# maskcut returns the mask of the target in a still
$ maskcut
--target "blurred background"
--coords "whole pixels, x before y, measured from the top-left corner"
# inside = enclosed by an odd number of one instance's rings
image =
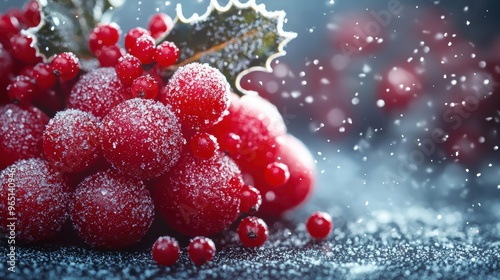
[[[283,10],[287,13],[284,30],[299,34],[285,48],[287,54],[272,62],[273,73],[253,72],[242,79],[242,87],[257,92],[274,103],[283,116],[290,131],[306,143],[317,162],[317,179],[316,190],[301,212],[294,213],[300,218],[313,210],[328,210],[337,220],[352,219],[359,220],[383,211],[394,213],[414,208],[429,210],[428,222],[462,223],[468,213],[476,213],[486,220],[499,221],[500,161],[499,150],[500,92],[498,88],[500,81],[500,3],[496,1],[444,1],[389,0],[377,1],[319,0],[311,1],[289,0],[257,0],[257,4],[265,4],[268,10]],[[150,14],[163,11],[174,18],[177,4],[181,3],[184,17],[205,13],[210,0],[170,1],[128,1],[115,11],[109,20],[117,22],[124,32],[136,26],[146,27]],[[3,0],[1,10],[20,5],[17,0]],[[222,6],[229,1],[219,0]]]

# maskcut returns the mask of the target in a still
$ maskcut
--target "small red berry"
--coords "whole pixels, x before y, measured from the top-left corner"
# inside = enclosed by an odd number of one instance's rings
[[[307,230],[311,236],[316,239],[322,239],[326,238],[331,231],[333,227],[333,223],[330,215],[327,213],[319,211],[315,211],[308,219],[306,225]]]
[[[38,64],[34,66],[32,73],[37,89],[38,88],[42,90],[47,90],[53,88],[56,83],[57,79],[53,72],[52,67],[48,64],[42,63],[38,63]]]
[[[243,245],[247,247],[259,247],[263,245],[267,239],[268,235],[268,228],[266,223],[261,219],[257,217],[251,216],[242,219],[238,227],[238,235]]]
[[[55,75],[60,77],[61,79],[66,81],[75,78],[78,74],[80,69],[78,57],[72,52],[64,52],[55,56],[51,62],[51,66]]]
[[[111,46],[116,44],[119,40],[120,35],[121,31],[119,26],[115,23],[100,23],[92,30],[89,36],[88,43],[89,41],[89,48],[92,53],[96,54],[96,52],[105,46]]]
[[[155,54],[156,53],[155,40],[149,35],[145,34],[136,39],[134,44],[132,45],[130,49],[129,53],[135,56],[140,60],[142,64],[149,64],[153,62],[154,62]]]
[[[218,150],[218,146],[217,139],[212,135],[207,133],[201,132],[197,132],[191,139],[189,143],[191,152],[195,157],[202,159],[207,159],[211,158],[215,155]]]
[[[159,90],[158,81],[150,75],[144,75],[146,76],[141,76],[135,79],[132,84],[131,87],[131,92],[133,97],[143,98],[148,99],[154,99],[157,97]]]
[[[95,55],[99,62],[101,67],[112,67],[116,66],[120,58],[122,57],[123,53],[121,48],[117,45],[112,45],[108,46],[103,46],[101,49],[96,51]]]
[[[262,203],[262,198],[259,190],[249,185],[246,184],[242,186],[241,193],[240,212],[248,214],[251,214],[257,211]]]
[[[156,47],[155,61],[162,67],[167,67],[172,65],[175,64],[179,57],[179,50],[176,45],[172,42],[166,41],[164,41]]]
[[[285,184],[288,180],[290,176],[290,173],[287,165],[283,163],[277,162],[272,162],[274,163],[269,163],[266,167],[264,171],[264,177],[266,182],[271,186],[277,187]]]
[[[200,266],[206,263],[211,261],[215,255],[216,251],[215,245],[211,239],[206,237],[194,237],[190,242],[188,249],[188,254],[191,260],[198,266]]]
[[[152,248],[152,256],[155,261],[158,265],[167,266],[171,266],[175,264],[178,260],[180,255],[180,250],[178,242],[174,238],[167,236],[162,236],[157,239]]]
[[[116,72],[119,79],[124,85],[128,86],[132,85],[134,80],[139,77],[143,74],[143,70],[141,62],[138,58],[130,54],[126,54],[121,57],[115,67]]]
[[[14,34],[18,34],[20,30],[19,23],[19,22],[15,17],[11,17],[11,16],[7,14],[3,14],[1,15],[0,16],[0,40],[2,44],[7,43],[9,42],[9,38],[11,38]],[[6,44],[5,47],[9,47]]]
[[[136,40],[143,35],[150,35],[149,31],[145,29],[140,27],[137,27],[130,30],[127,33],[125,37],[125,43],[124,41],[126,51],[129,52],[130,52],[131,48],[136,44]]]
[[[24,16],[26,20],[30,27],[32,27],[36,26],[41,22],[41,18],[40,7],[37,0],[30,0],[30,1],[26,3],[23,9],[24,11]]]
[[[15,78],[7,87],[7,91],[10,99],[18,102],[22,104],[29,104],[33,100],[37,93],[36,88],[32,80],[28,76],[20,75],[15,77]]]
[[[160,37],[163,33],[167,32],[173,26],[173,22],[171,17],[164,13],[156,13],[151,16],[149,20],[148,25],[149,32],[150,32],[152,37],[156,39]]]
[[[19,33],[13,35],[10,39],[11,49],[12,56],[26,64],[34,64],[41,61],[42,59],[41,57],[37,56],[35,48],[31,46],[33,40],[31,36],[24,35]]]

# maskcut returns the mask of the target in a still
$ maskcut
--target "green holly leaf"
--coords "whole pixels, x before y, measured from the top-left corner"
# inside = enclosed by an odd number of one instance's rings
[[[284,47],[290,40],[296,37],[295,33],[283,32],[283,24],[286,14],[282,11],[268,12],[263,5],[257,5],[254,0],[242,3],[236,0],[232,0],[224,7],[219,5],[216,0],[212,0],[207,12],[201,16],[195,15],[187,20],[182,14],[181,5],[177,5],[177,15],[172,30],[157,41],[159,43],[166,40],[174,42],[180,50],[180,57],[178,63],[166,70],[165,77],[171,75],[177,68],[192,62],[207,63],[221,71],[235,90],[241,93],[245,91],[238,85],[241,77],[250,71],[261,70],[271,71],[270,63],[275,58],[285,54]]]
[[[111,7],[116,7],[124,3],[123,1],[109,0],[37,0],[40,7],[42,18],[41,23],[37,26],[24,31],[34,38],[34,44],[40,54],[46,61],[55,54],[70,51],[74,53],[81,59],[91,57],[87,42],[87,37],[91,30],[100,22],[102,18]]]

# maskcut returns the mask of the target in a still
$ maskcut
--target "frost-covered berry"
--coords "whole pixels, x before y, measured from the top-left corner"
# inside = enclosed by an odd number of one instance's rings
[[[0,174],[0,215],[2,222],[0,225],[0,230],[12,236],[11,229],[15,230],[14,238],[27,242],[44,240],[54,235],[60,230],[67,219],[68,215],[68,207],[69,193],[65,181],[60,173],[51,168],[47,161],[40,159],[28,159],[18,161],[5,169]],[[9,222],[13,218],[17,219]],[[8,227],[13,224],[13,227]]]
[[[215,245],[211,239],[206,237],[199,237],[201,236],[191,239],[188,249],[188,254],[190,258],[195,265],[200,266],[211,261],[215,255],[216,251]]]
[[[74,109],[66,109],[68,110],[58,112],[49,122],[46,127],[43,134],[43,149],[48,161],[57,169],[66,172],[77,172],[85,170],[98,161],[101,155],[100,134],[101,125],[98,119],[90,113]]]
[[[165,236],[160,236],[154,244],[152,248],[152,256],[156,263],[160,265],[167,266],[171,266],[175,264],[178,260],[180,255],[180,250],[178,242],[173,237]]]
[[[70,80],[74,78],[78,75],[80,69],[78,56],[71,52],[64,52],[59,54],[54,57],[51,63],[51,68],[53,69],[53,73],[58,76],[63,80]]]
[[[88,244],[95,247],[109,249],[120,249],[138,242],[145,234],[153,221],[154,207],[150,194],[143,182],[113,170],[109,170],[96,173],[84,179],[77,187],[73,195],[70,205],[70,216],[74,228],[81,238]]]
[[[166,87],[167,92],[160,101],[165,104],[170,104],[185,129],[204,129],[212,126],[219,122],[226,113],[229,106],[229,101],[230,87],[224,75],[217,69],[212,67],[207,64],[191,63],[178,69],[171,78]]]
[[[141,61],[136,57],[130,54],[126,54],[120,57],[115,67],[116,73],[119,80],[124,84],[122,85],[130,86],[136,78],[140,77],[144,72]]]
[[[126,101],[113,108],[103,120],[103,127],[101,135],[102,148],[105,158],[117,169],[133,177],[144,179],[151,179],[159,176],[170,170],[176,163],[179,158],[184,142],[181,132],[181,128],[176,117],[169,108],[157,101],[146,99],[135,98]]]
[[[261,218],[250,216],[242,219],[238,227],[238,235],[240,240],[244,246],[249,247],[259,247],[263,245],[267,239],[268,235],[268,229],[267,225]]]

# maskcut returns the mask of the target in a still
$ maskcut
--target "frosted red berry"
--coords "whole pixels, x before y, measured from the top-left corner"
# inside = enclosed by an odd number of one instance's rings
[[[96,51],[95,55],[98,60],[101,67],[113,67],[117,65],[120,58],[122,57],[123,53],[122,49],[117,45],[112,45],[108,46],[103,46],[103,47]]]
[[[308,232],[310,236],[316,239],[323,239],[327,237],[331,231],[333,227],[333,223],[330,215],[326,212],[316,211],[309,217],[306,223],[306,227]]]
[[[100,119],[101,119],[114,107],[120,103],[130,98],[130,95],[127,88],[121,83],[117,76],[116,71],[112,68],[109,67],[105,68],[98,68],[89,72],[82,76],[72,88],[67,101],[67,107],[70,108],[89,112]]]
[[[103,126],[101,137],[103,152],[106,159],[117,169],[133,177],[144,179],[152,179],[169,171],[178,161],[184,142],[181,132],[181,128],[176,117],[168,107],[155,100],[134,98],[126,101],[113,108],[103,120]]]
[[[240,212],[247,214],[251,214],[259,210],[260,206],[262,203],[262,198],[259,190],[247,184],[244,184],[241,190],[241,195]]]
[[[264,244],[268,237],[268,229],[267,224],[260,218],[252,216],[245,218],[241,220],[237,230],[239,238],[242,244],[247,247],[259,247]]]
[[[125,49],[129,52],[131,51],[132,47],[136,44],[136,40],[143,35],[150,35],[149,31],[145,29],[140,27],[136,27],[128,31],[126,35],[125,36],[124,45],[125,43]]]
[[[56,83],[57,79],[53,72],[53,70],[50,64],[42,63],[38,63],[33,67],[32,76],[36,85],[36,87],[42,90],[47,90],[53,88]]]
[[[175,264],[178,260],[180,256],[180,248],[178,242],[172,237],[166,236],[162,236],[157,239],[152,248],[152,256],[155,261],[158,265],[167,266],[171,266]]]
[[[43,152],[42,147],[42,136],[45,126],[49,121],[49,117],[37,108],[30,106],[19,106],[12,104],[8,104],[0,107],[0,170],[12,164],[16,161],[22,159],[26,159],[41,156]]]
[[[235,163],[228,157],[221,153],[207,160],[199,159],[186,152],[170,172],[156,179],[153,190],[153,197],[158,210],[166,222],[173,228],[179,232],[189,236],[203,235],[208,236],[225,230],[238,218],[242,183],[241,173]]]
[[[172,65],[176,63],[179,57],[179,50],[177,46],[172,42],[168,41],[164,41],[156,47],[155,60],[158,65],[162,67],[167,67]]]
[[[46,158],[56,169],[66,172],[78,172],[86,169],[98,161],[101,155],[100,138],[100,123],[98,119],[90,113],[74,109],[66,109],[68,110],[58,112],[49,122],[46,127],[43,134],[43,147]]]
[[[227,112],[229,105],[229,99],[230,87],[224,75],[217,69],[212,67],[207,64],[191,63],[176,71],[167,84],[167,93],[161,101],[165,104],[171,105],[174,111],[179,118],[183,128],[196,129],[202,129],[210,127],[218,123]]]
[[[131,93],[133,97],[143,98],[148,99],[155,99],[157,96],[159,91],[159,87],[158,82],[155,78],[150,75],[146,75],[138,77],[134,80],[131,86]]]
[[[214,156],[218,151],[218,144],[217,140],[213,135],[203,132],[196,132],[191,138],[189,142],[190,150],[193,155],[198,158],[203,159],[208,159]]]
[[[188,247],[188,254],[191,260],[195,265],[200,266],[211,261],[215,257],[216,249],[215,245],[211,239],[207,237],[201,237],[199,236],[191,239],[190,243]]]
[[[267,183],[271,186],[277,187],[285,184],[288,180],[290,176],[290,173],[286,164],[279,162],[272,162],[267,165],[264,170],[264,177]]]
[[[94,54],[105,46],[111,46],[117,44],[119,40],[121,31],[119,26],[115,23],[100,23],[90,32],[88,40],[89,46],[90,51]]]
[[[149,64],[154,62],[155,55],[156,51],[155,42],[154,38],[149,35],[145,34],[135,40],[135,44],[130,47],[129,53],[136,57],[140,60],[142,64]]]
[[[20,75],[15,77],[8,86],[7,90],[10,100],[23,104],[30,104],[35,97],[37,93],[35,85],[32,79],[24,75]]]
[[[0,217],[4,222],[0,224],[0,231],[7,233],[11,231],[6,227],[11,223],[15,223],[15,239],[21,241],[30,242],[44,240],[54,235],[60,230],[67,219],[68,215],[68,204],[69,196],[68,189],[61,174],[52,169],[46,161],[32,158],[18,161],[3,170],[0,174]],[[11,201],[15,201],[15,210],[9,210],[8,205]],[[15,218],[18,219],[10,223],[8,218]]]
[[[143,74],[143,70],[141,61],[136,57],[130,54],[124,54],[119,60],[115,67],[116,72],[119,79],[124,85],[128,86],[132,85],[134,80],[139,77]]]
[[[79,184],[74,192],[70,205],[70,215],[73,226],[80,237],[88,244],[95,247],[109,249],[120,249],[138,242],[145,234],[153,221],[154,207],[150,194],[143,182],[139,180],[112,170],[97,172],[86,178]]]
[[[173,25],[173,22],[171,17],[164,13],[155,13],[149,18],[148,25],[148,29],[152,37],[156,39],[169,30],[170,30]]]
[[[79,64],[79,59],[74,53],[70,52],[64,52],[55,56],[51,62],[51,66],[55,75],[59,77],[63,80],[70,80],[74,78],[78,75],[80,69]]]

